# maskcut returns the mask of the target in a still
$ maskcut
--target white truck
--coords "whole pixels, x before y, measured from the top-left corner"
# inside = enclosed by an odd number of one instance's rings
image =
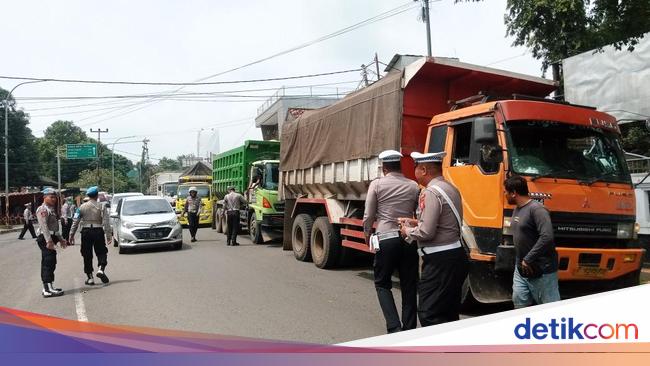
[[[168,172],[162,172],[152,175],[150,179],[149,192],[150,195],[160,196],[166,198],[169,203],[174,207],[176,196],[177,196],[178,180],[181,174],[181,172],[166,171]]]

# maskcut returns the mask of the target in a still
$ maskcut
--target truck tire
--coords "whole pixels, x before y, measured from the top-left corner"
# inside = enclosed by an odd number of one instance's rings
[[[211,228],[214,230],[216,230],[217,226],[217,221],[216,219],[217,217],[215,213],[216,213],[216,211],[213,207],[212,213],[212,217]]]
[[[313,223],[313,219],[308,214],[298,214],[294,220],[291,238],[294,255],[297,260],[302,261],[311,261],[311,256],[310,246],[311,240],[311,235]]]
[[[252,213],[249,220],[248,226],[248,230],[251,241],[255,244],[263,244],[264,242],[262,235],[262,227],[261,223],[257,222],[255,213]]]
[[[311,235],[311,252],[313,261],[316,266],[323,269],[328,268],[332,268],[338,264],[341,251],[341,247],[340,238],[337,232],[326,216],[322,216],[317,218],[314,222]]]

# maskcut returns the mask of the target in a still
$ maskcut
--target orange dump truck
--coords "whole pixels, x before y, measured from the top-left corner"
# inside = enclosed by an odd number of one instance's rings
[[[471,267],[464,289],[465,302],[507,302],[511,296],[514,256],[510,220],[513,208],[505,200],[503,182],[512,173],[528,178],[532,198],[542,201],[551,213],[559,256],[559,274],[562,296],[570,296],[638,284],[643,250],[635,247],[635,197],[620,144],[620,134],[614,118],[592,108],[565,104],[544,98],[556,88],[549,80],[468,64],[446,58],[422,58],[402,69],[389,73],[384,79],[328,107],[307,113],[295,121],[285,123],[281,138],[280,193],[285,202],[285,249],[292,249],[298,260],[313,260],[317,267],[330,268],[340,264],[351,250],[369,252],[361,227],[365,196],[370,181],[381,175],[377,155],[384,149],[397,149],[406,156],[414,151],[447,151],[443,174],[462,192],[464,213],[463,234],[471,260]],[[405,174],[412,177],[414,164],[408,156],[402,160]]]

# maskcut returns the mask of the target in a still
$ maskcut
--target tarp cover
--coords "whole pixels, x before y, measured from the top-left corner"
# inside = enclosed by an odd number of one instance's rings
[[[331,163],[360,158],[370,158],[387,149],[399,150],[401,131],[402,101],[401,83],[402,71],[394,71],[373,85],[353,94],[330,106],[313,111],[307,111],[298,120],[284,123],[281,138],[281,171],[303,169]]]
[[[565,99],[572,103],[593,106],[599,110],[613,115],[618,119],[644,119],[650,116],[650,33],[646,33],[632,52],[627,51],[625,47],[621,50],[617,50],[612,46],[606,46],[600,52],[590,51],[563,60]]]
[[[181,174],[181,176],[195,176],[212,175],[212,169],[205,163],[200,161],[185,169]]]

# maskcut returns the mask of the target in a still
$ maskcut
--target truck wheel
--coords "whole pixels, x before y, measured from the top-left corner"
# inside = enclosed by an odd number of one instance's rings
[[[255,213],[252,213],[248,225],[248,229],[251,240],[254,244],[263,244],[264,242],[262,235],[262,228],[261,223],[257,222]]]
[[[217,227],[217,222],[216,217],[217,217],[215,213],[216,213],[216,210],[214,208],[212,211],[212,216],[211,227],[214,231]]]
[[[311,260],[310,244],[313,220],[308,214],[299,214],[294,220],[291,238],[294,255],[297,260],[302,261],[307,261]]]
[[[338,264],[341,251],[340,237],[326,216],[322,216],[317,218],[314,222],[311,235],[311,252],[314,264],[319,268],[331,268]]]

